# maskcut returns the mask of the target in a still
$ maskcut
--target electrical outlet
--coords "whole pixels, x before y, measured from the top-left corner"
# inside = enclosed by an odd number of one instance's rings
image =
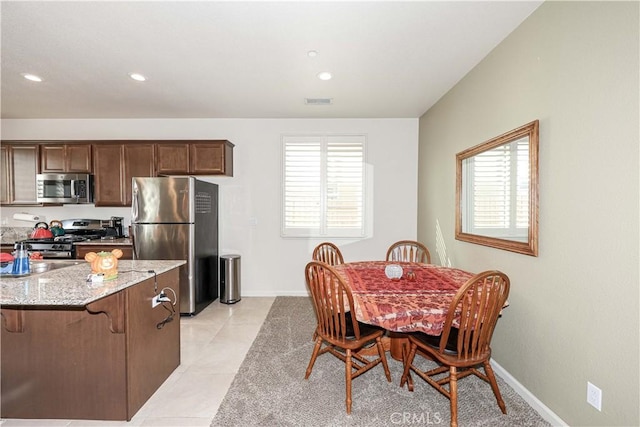
[[[160,304],[161,304],[161,296],[159,295],[155,295],[152,300],[152,308],[154,308]]]
[[[602,397],[602,390],[596,386],[589,382],[587,382],[587,402],[597,409],[599,411],[601,411]]]

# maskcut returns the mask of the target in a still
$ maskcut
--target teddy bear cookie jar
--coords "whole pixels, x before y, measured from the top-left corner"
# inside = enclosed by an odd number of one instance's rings
[[[103,275],[103,280],[111,280],[117,278],[118,274],[118,259],[124,255],[121,249],[115,249],[110,252],[90,252],[85,255],[84,259],[91,264],[92,274],[97,275]]]

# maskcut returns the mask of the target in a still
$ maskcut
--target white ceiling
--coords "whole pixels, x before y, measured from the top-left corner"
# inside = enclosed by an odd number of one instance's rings
[[[317,1],[219,1],[111,2],[1,1],[1,118],[416,118],[424,113],[543,2],[517,1],[409,1],[339,2]],[[332,98],[332,106],[305,105],[304,98]],[[45,80],[39,84],[24,79],[20,73],[35,73]],[[145,83],[129,79],[128,72],[139,72],[149,77]],[[335,76],[329,81],[320,81],[315,75],[328,70]],[[307,56],[309,49],[319,52],[314,59]]]

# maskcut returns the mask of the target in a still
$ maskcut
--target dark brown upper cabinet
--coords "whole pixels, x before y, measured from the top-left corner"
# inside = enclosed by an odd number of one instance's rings
[[[166,141],[156,143],[156,171],[158,175],[179,175],[183,174],[196,175],[220,175],[233,176],[233,150],[234,144],[226,140],[200,140],[198,141]]]
[[[152,177],[156,176],[155,171],[155,163],[154,148],[153,144],[130,143],[123,146],[123,176],[124,200],[126,206],[131,206],[132,198],[132,177]]]
[[[189,148],[188,144],[182,143],[161,143],[155,145],[156,161],[156,171],[158,175],[169,174],[189,174]]]
[[[0,149],[1,175],[0,204],[5,205],[33,205],[37,204],[37,196],[36,175],[38,172],[38,158],[39,146],[36,144],[15,144],[7,143],[3,141]]]
[[[40,167],[41,173],[92,173],[92,155],[91,144],[45,144],[41,144],[40,155]]]
[[[234,144],[226,140],[90,140],[74,142],[60,141],[2,141],[0,156],[2,178],[0,192],[0,205],[41,205],[36,202],[36,173],[89,173],[94,175],[94,202],[96,206],[131,206],[131,179],[136,176],[145,177],[168,175],[218,175],[233,176],[233,152]]]
[[[149,143],[140,143],[133,141],[123,141],[118,143],[108,143],[94,144],[93,148],[94,156],[94,201],[96,206],[131,206],[131,178],[135,176],[148,177],[154,176],[154,145]]]

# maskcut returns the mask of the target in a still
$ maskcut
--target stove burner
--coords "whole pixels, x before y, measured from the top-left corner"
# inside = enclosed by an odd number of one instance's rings
[[[64,220],[62,221],[65,234],[61,236],[35,239],[31,238],[22,241],[25,243],[30,254],[34,252],[39,252],[43,258],[70,258],[72,259],[76,257],[76,243],[81,242],[100,239],[109,235],[113,235],[115,229],[110,222],[103,224],[102,220],[88,220],[81,219],[77,220]]]

